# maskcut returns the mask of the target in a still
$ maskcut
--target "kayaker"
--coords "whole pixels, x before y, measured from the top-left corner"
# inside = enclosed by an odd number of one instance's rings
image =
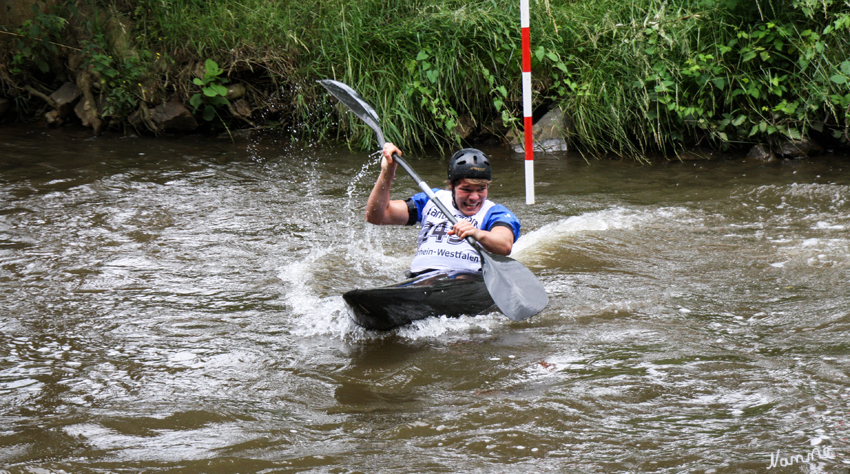
[[[509,255],[513,244],[520,236],[520,223],[517,217],[503,205],[497,204],[487,199],[492,172],[489,160],[482,151],[472,148],[461,149],[449,159],[447,189],[433,189],[435,194],[455,215],[458,221],[453,227],[437,206],[433,204],[423,191],[405,200],[390,200],[390,192],[398,163],[391,157],[394,153],[402,156],[401,150],[392,143],[386,143],[382,151],[381,172],[368,198],[366,210],[366,222],[378,225],[421,225],[418,241],[419,248],[411,264],[410,274],[415,275],[431,270],[481,271],[480,256],[465,239],[471,236],[492,254]]]

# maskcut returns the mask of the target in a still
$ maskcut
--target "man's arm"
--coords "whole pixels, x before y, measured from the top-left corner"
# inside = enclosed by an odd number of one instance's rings
[[[366,208],[366,222],[378,225],[405,225],[409,219],[409,213],[407,205],[403,200],[390,200],[390,193],[397,166],[392,154],[403,154],[393,143],[386,143],[382,151],[381,172],[368,198]]]

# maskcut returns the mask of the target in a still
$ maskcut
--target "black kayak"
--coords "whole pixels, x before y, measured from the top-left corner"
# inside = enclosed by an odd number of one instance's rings
[[[352,319],[362,328],[374,330],[389,330],[425,318],[435,316],[457,317],[463,315],[476,315],[497,309],[485,285],[483,275],[479,273],[433,271],[387,286],[369,289],[355,289],[345,293],[343,298],[351,310]]]

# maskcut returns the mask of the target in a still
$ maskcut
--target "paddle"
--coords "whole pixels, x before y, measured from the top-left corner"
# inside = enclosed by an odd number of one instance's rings
[[[508,257],[490,253],[472,238],[466,238],[478,252],[482,260],[482,269],[486,287],[497,306],[509,319],[516,321],[524,320],[542,311],[548,303],[548,298],[543,287],[531,271],[519,262]],[[383,147],[385,141],[376,112],[358,93],[344,83],[332,80],[321,80],[319,81],[328,91],[375,131],[379,144]],[[457,219],[435,195],[431,189],[401,157],[396,154],[392,157],[418,184],[420,188],[448,219],[453,225],[457,223]]]

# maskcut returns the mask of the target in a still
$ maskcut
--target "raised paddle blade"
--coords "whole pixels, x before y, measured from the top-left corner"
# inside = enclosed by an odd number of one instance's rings
[[[542,311],[548,305],[548,297],[543,286],[529,269],[519,262],[508,257],[492,254],[479,248],[483,263],[482,268],[486,286],[491,296],[501,312],[513,321],[522,321]]]
[[[338,81],[327,79],[318,81],[327,91],[341,102],[370,127],[375,131],[379,145],[382,147],[385,142],[382,130],[379,124],[380,120],[376,112],[357,92],[347,85]]]

